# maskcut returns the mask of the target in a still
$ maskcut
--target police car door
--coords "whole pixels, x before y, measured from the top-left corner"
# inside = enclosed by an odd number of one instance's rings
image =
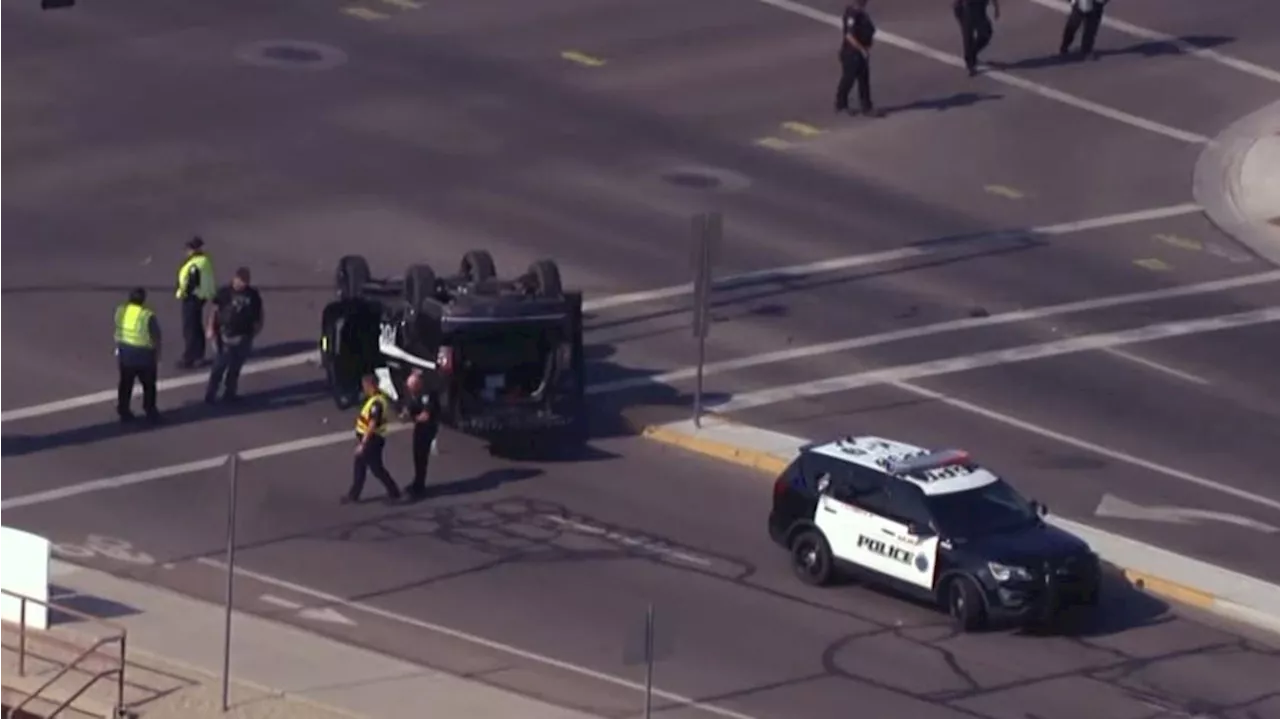
[[[853,474],[851,464],[813,457],[819,496],[814,519],[816,526],[822,531],[835,557],[859,565],[866,565],[859,559],[858,538],[868,531],[874,518],[865,511],[857,506],[858,496],[879,489],[879,479],[871,475],[872,484],[865,484],[869,476]]]
[[[854,542],[854,562],[896,580],[932,591],[937,560],[938,536],[924,527],[916,527],[922,534],[912,534],[913,523],[922,521],[927,523],[927,513],[920,517],[924,509],[918,488],[902,480],[887,480],[878,491],[858,496],[857,503],[867,514],[860,524],[861,531]]]

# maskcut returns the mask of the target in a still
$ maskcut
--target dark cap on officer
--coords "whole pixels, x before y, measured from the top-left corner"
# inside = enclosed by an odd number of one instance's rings
[[[188,240],[186,244],[186,248],[193,251],[197,251],[202,250],[204,243],[203,239],[197,235]]]
[[[129,291],[128,300],[129,302],[135,304],[143,304],[146,300],[146,290],[141,287],[137,287]]]

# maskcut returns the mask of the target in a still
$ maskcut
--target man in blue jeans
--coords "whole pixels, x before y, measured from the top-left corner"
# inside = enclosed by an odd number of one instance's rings
[[[241,370],[251,351],[254,338],[261,332],[264,320],[262,300],[257,290],[250,285],[250,270],[242,266],[235,272],[231,284],[220,289],[213,299],[214,309],[206,328],[206,336],[216,343],[217,353],[210,373],[204,402],[214,404],[225,377],[224,401],[233,401],[237,399],[238,381]]]

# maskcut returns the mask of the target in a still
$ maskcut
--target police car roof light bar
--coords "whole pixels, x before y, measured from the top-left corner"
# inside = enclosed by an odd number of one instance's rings
[[[949,449],[932,452],[924,455],[903,459],[890,460],[886,467],[887,471],[895,475],[903,475],[915,472],[968,463],[971,457],[967,451],[955,449]]]

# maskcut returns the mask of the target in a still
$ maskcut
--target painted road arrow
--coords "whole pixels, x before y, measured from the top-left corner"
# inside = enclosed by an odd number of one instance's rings
[[[1276,533],[1280,528],[1249,518],[1233,514],[1200,509],[1168,506],[1144,506],[1133,503],[1110,494],[1104,494],[1095,512],[1096,516],[1122,519],[1155,521],[1179,524],[1194,524],[1198,521],[1215,521],[1247,528],[1266,533]]]
[[[287,609],[295,610],[299,617],[311,620],[355,626],[357,623],[333,608],[305,608],[299,603],[268,594],[264,594],[259,598],[262,602]]]

